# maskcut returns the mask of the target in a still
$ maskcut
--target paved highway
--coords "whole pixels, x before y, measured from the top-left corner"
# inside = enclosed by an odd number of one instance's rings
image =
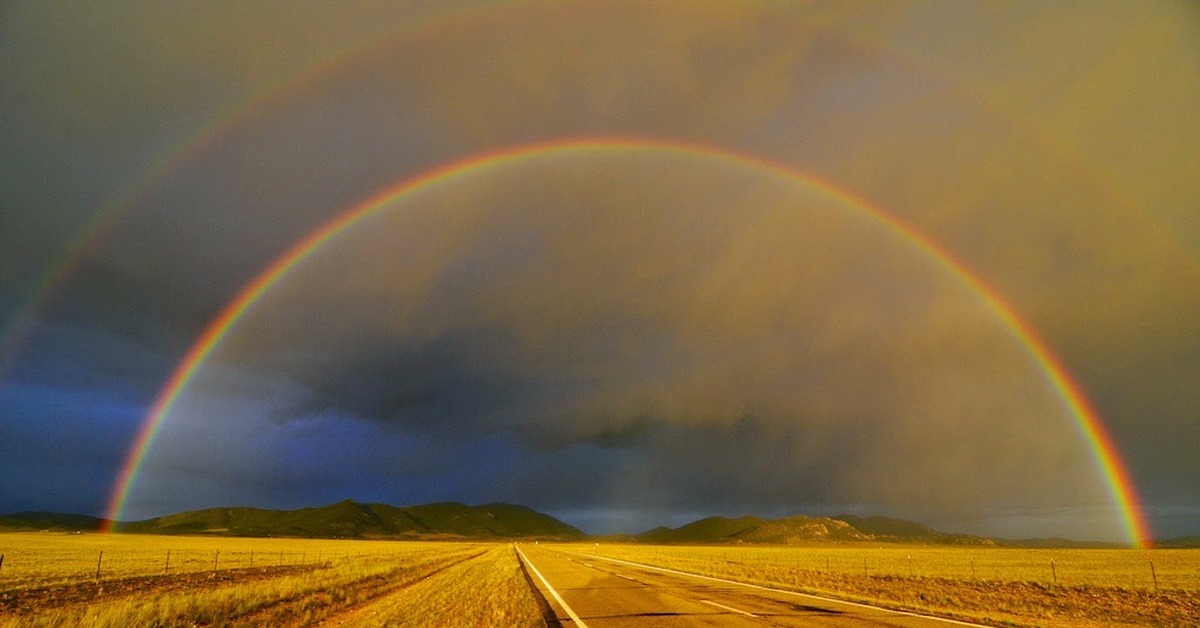
[[[565,552],[549,546],[522,544],[518,548],[535,582],[563,627],[604,628],[623,626],[761,626],[947,628],[976,625],[956,621],[925,617],[856,604],[691,575],[664,569],[636,565],[619,560]]]

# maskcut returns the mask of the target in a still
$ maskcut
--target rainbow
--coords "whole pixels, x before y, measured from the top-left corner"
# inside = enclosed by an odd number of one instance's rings
[[[359,221],[379,211],[401,197],[464,174],[539,154],[605,150],[650,150],[679,154],[704,155],[759,168],[795,181],[838,200],[866,214],[912,244],[971,289],[1030,353],[1062,400],[1087,441],[1113,501],[1118,508],[1129,542],[1136,547],[1149,547],[1150,532],[1132,479],[1101,419],[1077,382],[1034,330],[998,294],[941,246],[879,207],[852,192],[811,175],[756,156],[737,153],[712,146],[655,139],[616,137],[612,138],[576,138],[513,146],[451,162],[385,189],[344,212],[300,240],[248,283],[196,340],[160,392],[143,423],[115,483],[106,516],[114,525],[121,517],[143,461],[163,423],[189,382],[231,329],[271,287],[287,276],[301,261]]]

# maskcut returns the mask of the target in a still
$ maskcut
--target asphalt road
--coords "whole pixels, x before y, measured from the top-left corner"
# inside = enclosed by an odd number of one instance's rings
[[[660,569],[634,565],[617,560],[564,552],[549,546],[522,544],[517,548],[531,568],[530,575],[564,627],[606,628],[620,626],[763,626],[950,628],[975,624],[925,617],[823,598],[732,583]]]

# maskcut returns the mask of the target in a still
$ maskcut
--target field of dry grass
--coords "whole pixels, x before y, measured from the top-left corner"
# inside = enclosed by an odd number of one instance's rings
[[[537,625],[541,620],[540,610],[510,545],[381,541],[167,537],[132,535],[78,535],[25,533],[0,535],[0,626],[291,625],[337,625],[344,618],[354,618],[354,624],[395,625],[401,617],[406,625],[449,625],[437,622],[421,624],[425,617],[436,618],[434,611],[454,613],[453,625]]]
[[[496,626],[519,628],[545,625],[539,606],[540,602],[526,580],[512,545],[496,546],[474,559],[456,564],[429,578],[379,600],[327,621],[323,625],[443,627],[454,626],[486,628]]]
[[[530,586],[511,545],[432,542],[281,539],[39,533],[0,534],[0,626],[266,625],[542,626],[540,600]],[[812,547],[595,545],[562,545],[566,549],[754,583],[1001,625],[1028,626],[1200,625],[1200,550],[1039,550],[903,546],[816,546]]]
[[[902,546],[819,546],[802,548],[778,547],[602,545],[576,544],[568,549],[724,578],[946,616],[1014,626],[1200,626],[1200,550],[1045,550]]]

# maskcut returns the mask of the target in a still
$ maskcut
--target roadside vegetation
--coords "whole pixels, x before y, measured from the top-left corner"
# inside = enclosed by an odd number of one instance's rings
[[[1193,550],[1113,550],[1067,549],[1063,550],[854,545],[797,547],[693,546],[660,546],[609,544],[577,544],[563,549],[796,591],[998,625],[1027,626],[1118,626],[1123,625],[1200,626],[1200,552]]]
[[[329,621],[326,625],[441,627],[453,626],[486,628],[500,626],[519,628],[545,625],[538,599],[528,583],[512,545],[492,547],[484,555],[456,564],[433,576],[384,598]]]

